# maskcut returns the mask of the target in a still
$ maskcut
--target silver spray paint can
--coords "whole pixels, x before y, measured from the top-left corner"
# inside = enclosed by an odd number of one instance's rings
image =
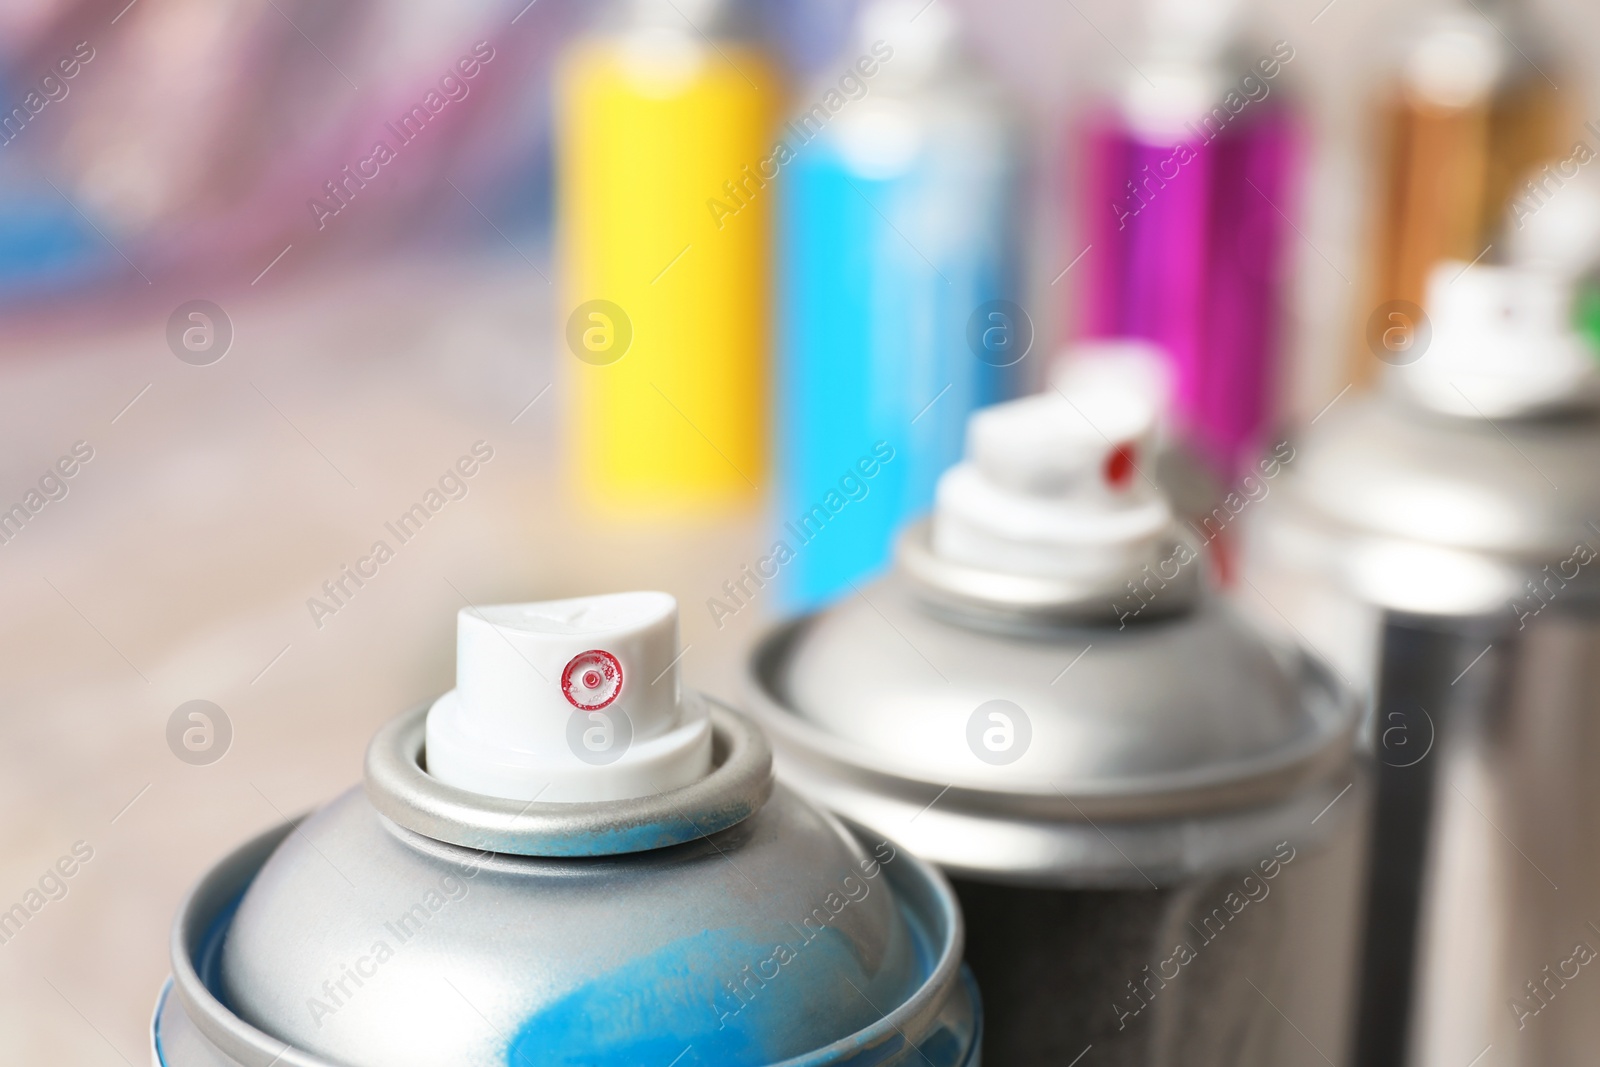
[[[938,873],[875,833],[853,832],[772,780],[770,747],[751,721],[678,685],[676,602],[664,593],[636,593],[462,611],[458,626],[458,688],[386,725],[368,749],[364,786],[244,846],[210,871],[182,906],[172,936],[173,977],[160,997],[151,1034],[157,1067],[408,1067],[412,1065],[672,1065],[977,1064],[980,1023],[975,989],[961,962],[963,933],[954,895]]]
[[[1284,1064],[1342,1060],[1367,777],[1353,746],[1361,711],[1325,668],[1287,643],[1270,645],[1204,584],[1202,535],[1175,520],[1165,496],[1141,473],[1159,406],[1123,364],[1085,361],[1053,392],[982,410],[969,423],[967,459],[943,477],[933,518],[903,537],[895,571],[824,612],[777,628],[754,649],[750,664],[751,708],[771,732],[784,777],[853,821],[894,837],[952,875],[968,922],[968,959],[984,991],[989,1064]]]
[[[1359,1063],[1372,1066],[1591,1063],[1600,1034],[1600,866],[1592,845],[1600,828],[1600,562],[1600,381],[1593,353],[1571,329],[1571,276],[1558,262],[1502,266],[1443,263],[1433,276],[1428,309],[1387,305],[1375,312],[1368,339],[1388,367],[1378,396],[1344,400],[1317,418],[1286,478],[1249,533],[1243,593],[1268,622],[1291,628],[1376,698],[1367,738],[1377,762],[1376,815],[1361,964]],[[1580,230],[1564,226],[1556,244],[1570,244]]]

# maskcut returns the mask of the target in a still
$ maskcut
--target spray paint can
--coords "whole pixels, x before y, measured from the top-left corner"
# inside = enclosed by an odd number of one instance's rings
[[[558,167],[557,216],[561,262],[563,344],[571,353],[573,477],[581,498],[610,512],[702,512],[751,506],[766,478],[771,188],[761,169],[772,157],[779,77],[761,49],[739,34],[747,6],[734,0],[629,0],[624,25],[580,42],[566,58],[557,87]]]
[[[1366,901],[1358,1062],[1378,1067],[1469,1062],[1492,1046],[1493,1063],[1588,1063],[1596,1040],[1600,982],[1585,983],[1583,970],[1600,942],[1589,908],[1600,893],[1600,870],[1589,846],[1600,827],[1595,663],[1600,662],[1600,585],[1593,565],[1600,543],[1600,377],[1592,350],[1572,326],[1573,279],[1554,265],[1561,256],[1508,265],[1441,263],[1433,274],[1425,317],[1384,330],[1399,342],[1373,348],[1388,364],[1377,395],[1343,401],[1319,416],[1282,488],[1247,532],[1247,575],[1264,617],[1293,628],[1375,698],[1369,741],[1377,758],[1376,818]],[[1589,219],[1588,248],[1600,250],[1600,210],[1566,214],[1566,222]]]
[[[788,608],[811,608],[843,592],[850,582],[883,568],[902,523],[930,507],[937,476],[958,458],[966,414],[1007,394],[1031,343],[1032,327],[1015,301],[1019,134],[998,87],[962,52],[958,19],[946,7],[907,0],[873,0],[863,8],[843,63],[806,96],[781,134],[794,151],[780,182],[779,514],[800,523],[852,467],[864,444],[885,440],[896,453],[865,498],[853,502],[851,520],[828,532],[787,568],[781,594]]]
[[[1235,41],[1238,0],[1153,0],[1145,5],[1146,55],[1113,99],[1090,116],[1078,138],[1082,159],[1068,168],[1081,177],[1074,206],[1084,244],[1077,281],[1078,335],[1085,338],[1140,338],[1163,346],[1173,363],[1176,417],[1181,432],[1225,481],[1237,478],[1253,462],[1274,422],[1274,399],[1297,172],[1294,111],[1287,105],[1286,70],[1296,52],[1287,40],[1250,54]]]
[[[1514,262],[1540,267],[1558,275],[1563,285],[1573,285],[1573,323],[1600,359],[1600,177],[1590,165],[1600,157],[1600,123],[1591,123],[1568,155],[1548,161],[1526,173],[1507,208],[1503,230],[1497,242]]]
[[[755,648],[749,667],[752,709],[771,732],[785,778],[859,823],[887,832],[952,875],[968,921],[968,958],[986,994],[986,1060],[1011,1064],[1287,1063],[1342,1058],[1367,778],[1354,749],[1358,704],[1313,657],[1260,638],[1201,578],[1200,534],[1182,525],[1141,469],[1151,449],[1156,405],[1115,374],[1080,374],[1051,392],[978,411],[969,423],[967,459],[942,478],[932,521],[907,530],[894,573],[827,611],[779,627]]]
[[[1412,35],[1398,61],[1396,75],[1376,111],[1384,142],[1370,307],[1401,300],[1415,307],[1424,301],[1430,272],[1441,259],[1475,260],[1493,240],[1507,203],[1530,168],[1569,150],[1570,105],[1554,79],[1565,78],[1520,2],[1496,0],[1484,3],[1452,3],[1429,15]],[[1356,349],[1350,372],[1357,383],[1370,383],[1379,369],[1362,346]]]
[[[459,622],[457,688],[384,726],[367,752],[364,786],[243,846],[208,873],[180,909],[172,939],[173,975],[158,1004],[151,1035],[157,1067],[402,1067],[438,1063],[579,1065],[932,1063],[939,1067],[976,1065],[980,1023],[975,988],[960,961],[963,933],[954,895],[935,871],[871,832],[854,833],[772,781],[770,748],[749,719],[678,686],[677,603],[664,593],[634,593],[462,611]]]

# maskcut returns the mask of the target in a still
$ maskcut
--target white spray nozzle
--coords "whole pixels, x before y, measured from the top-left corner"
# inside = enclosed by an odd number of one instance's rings
[[[1430,409],[1466,417],[1513,417],[1593,403],[1600,395],[1600,379],[1593,351],[1572,326],[1573,279],[1549,267],[1471,265],[1447,260],[1436,267],[1430,278],[1427,312],[1431,337],[1425,350],[1410,364],[1394,367],[1389,378],[1401,392]]]
[[[1168,502],[1139,469],[1153,452],[1162,403],[1147,364],[1104,359],[1071,364],[1049,392],[977,411],[969,420],[967,459],[940,478],[932,532],[934,552],[950,560],[1007,572],[1091,579],[1118,574],[1144,555],[1173,519]]]
[[[438,780],[481,794],[520,800],[595,801],[643,796],[686,784],[706,774],[710,758],[710,724],[700,699],[680,690],[677,673],[677,602],[665,592],[639,592],[462,610],[458,617],[457,686],[431,707],[426,730],[427,770]]]
[[[1051,387],[1066,392],[1081,388],[1118,389],[1140,397],[1142,403],[1153,405],[1157,427],[1170,410],[1174,391],[1172,360],[1166,349],[1152,342],[1134,338],[1108,338],[1077,342],[1058,356],[1051,366]]]

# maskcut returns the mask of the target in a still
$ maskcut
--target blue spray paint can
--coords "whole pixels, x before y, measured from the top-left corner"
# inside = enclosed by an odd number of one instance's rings
[[[845,62],[809,92],[780,134],[779,285],[779,523],[797,558],[785,568],[781,595],[789,608],[809,607],[831,598],[887,562],[894,535],[908,517],[929,508],[938,474],[959,458],[966,414],[1004,396],[1031,342],[1031,326],[1014,302],[1016,228],[1013,224],[1019,136],[1001,94],[959,51],[956,22],[944,7],[899,0],[873,0],[863,10]],[[871,478],[856,468],[861,455],[881,441],[895,457]]]
[[[173,976],[160,996],[151,1033],[157,1067],[405,1067],[440,1064],[625,1066],[902,1064],[975,1067],[980,1027],[976,992],[961,963],[962,927],[952,892],[941,876],[882,837],[851,830],[772,781],[768,742],[747,718],[678,686],[676,601],[659,592],[464,610],[459,621],[457,689],[383,727],[367,752],[364,784],[302,819],[256,838],[212,869],[181,907],[172,938]]]

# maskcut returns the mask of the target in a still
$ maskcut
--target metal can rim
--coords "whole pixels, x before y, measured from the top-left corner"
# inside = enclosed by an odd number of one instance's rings
[[[869,752],[806,721],[785,703],[773,685],[775,667],[814,616],[808,616],[775,626],[758,640],[746,662],[745,681],[749,710],[783,747],[829,769],[829,774],[871,782],[874,789],[912,795],[938,789],[944,805],[999,815],[1010,809],[1031,819],[1084,824],[1096,819],[1138,820],[1234,810],[1272,803],[1325,777],[1350,761],[1362,718],[1362,702],[1356,694],[1340,684],[1328,666],[1300,650],[1291,650],[1304,687],[1319,693],[1331,710],[1323,730],[1266,758],[1222,764],[1198,773],[1132,777],[1090,788],[1052,781],[1039,781],[1035,790],[996,791],[991,781],[930,776],[889,752]]]
[[[423,769],[426,716],[432,700],[408,710],[380,728],[367,749],[364,770],[365,793],[378,812],[401,827],[445,843],[511,855],[549,857],[603,856],[637,852],[688,842],[735,825],[759,809],[772,793],[772,752],[764,735],[739,713],[707,697],[713,732],[712,772],[700,780],[662,793],[624,800],[577,803],[528,802],[483,796],[438,781]]]

